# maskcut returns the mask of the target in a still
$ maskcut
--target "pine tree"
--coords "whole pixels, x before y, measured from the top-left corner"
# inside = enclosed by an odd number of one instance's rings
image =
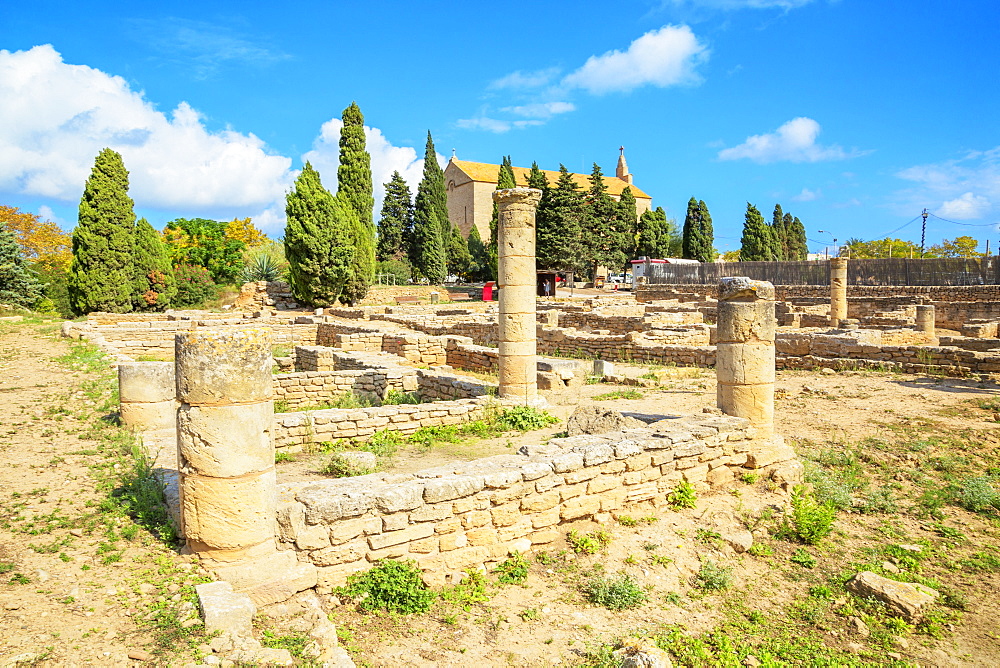
[[[584,266],[583,260],[584,256],[581,240],[584,221],[587,215],[584,197],[565,166],[560,165],[560,175],[555,186],[544,190],[541,205],[536,213],[536,259],[538,268],[549,269],[580,271]]]
[[[413,224],[413,207],[411,193],[407,184],[398,171],[394,171],[390,181],[385,184],[385,193],[378,227],[377,260],[382,261],[401,258],[406,255]]]
[[[607,267],[609,271],[619,271],[624,265],[633,243],[636,219],[635,200],[629,188],[625,189],[619,202],[615,202],[607,192],[607,188],[600,166],[594,162],[589,180],[590,185],[586,197],[585,215],[583,219],[583,235],[589,242],[580,246],[593,275],[599,266]]]
[[[795,255],[792,259],[803,261],[807,260],[808,256],[808,242],[803,224],[797,216],[789,222],[790,215],[786,214],[786,229],[790,230],[789,234]]]
[[[681,253],[681,239],[677,232],[675,224],[666,218],[666,214],[662,207],[657,207],[657,209],[643,212],[639,219],[635,257],[661,258],[676,257]]]
[[[775,242],[775,259],[780,260],[788,260],[793,259],[790,255],[788,228],[785,226],[782,208],[780,204],[776,204],[773,213],[771,226],[772,232]]]
[[[458,276],[467,277],[469,273],[471,262],[471,257],[467,240],[463,236],[459,228],[453,226],[451,229],[449,243],[447,262],[448,274]]]
[[[68,284],[71,308],[79,316],[93,311],[128,312],[133,308],[132,291],[134,283],[133,255],[135,218],[132,199],[128,195],[128,175],[120,154],[106,147],[97,156],[91,174],[86,183],[79,207],[78,222],[73,234],[73,256]]]
[[[22,251],[14,234],[4,222],[0,222],[0,304],[10,304],[28,308],[35,306],[43,296],[43,287],[28,267]]]
[[[140,218],[136,224],[133,260],[135,275],[133,298],[135,311],[162,311],[169,307],[178,290],[168,250],[160,235],[148,222],[145,218]]]
[[[366,149],[364,130],[364,118],[357,104],[353,103],[343,111],[339,147],[338,188],[337,199],[351,207],[357,216],[351,236],[355,249],[347,278],[341,295],[342,301],[352,304],[364,298],[375,279],[375,231],[372,220],[373,198],[370,156]]]
[[[748,202],[741,242],[740,261],[768,261],[773,260],[774,244],[771,228],[764,220],[758,209]]]
[[[335,197],[323,187],[319,174],[308,161],[296,180],[294,188],[286,197],[286,223],[284,239],[285,254],[289,265],[292,291],[298,302],[312,306],[331,306],[343,292],[355,250],[350,235],[359,225],[357,214],[351,205]]]
[[[608,268],[624,272],[625,263],[632,259],[638,227],[638,215],[636,205],[636,199],[633,194],[630,187],[624,188],[619,200],[616,204],[617,216],[615,247],[615,257],[609,259]]]

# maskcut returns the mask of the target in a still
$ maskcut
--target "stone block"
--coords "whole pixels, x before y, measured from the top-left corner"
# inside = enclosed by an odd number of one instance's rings
[[[489,525],[492,523],[492,516],[490,512],[486,510],[478,510],[463,514],[461,518],[464,528],[470,528],[481,527]]]
[[[207,633],[227,633],[240,637],[253,637],[252,619],[256,612],[256,607],[249,597],[245,594],[235,592],[231,584],[223,581],[195,584],[201,614]]]
[[[552,469],[557,473],[565,473],[578,470],[584,466],[584,457],[581,453],[571,452],[559,456],[552,459]]]
[[[189,471],[215,478],[232,478],[274,469],[274,450],[271,438],[271,431],[274,418],[271,402],[245,405],[207,406],[182,405],[177,412],[177,440],[181,471]]]
[[[747,461],[745,467],[753,469],[763,468],[770,465],[795,459],[795,452],[791,447],[784,444],[783,439],[755,442],[747,454]]]
[[[587,490],[587,483],[579,483],[579,484],[561,487],[559,488],[560,502],[586,494]]]
[[[409,543],[405,543],[391,546],[378,550],[371,550],[366,553],[366,559],[371,562],[375,562],[384,559],[395,559],[403,557],[409,553]]]
[[[439,521],[452,516],[453,512],[451,504],[447,503],[442,503],[438,504],[431,504],[425,505],[417,509],[410,513],[410,520],[416,522]]]
[[[554,507],[560,502],[560,493],[556,491],[546,492],[546,493],[528,496],[521,500],[520,507],[523,511],[533,513],[549,509]]]
[[[531,541],[532,545],[550,543],[560,539],[562,535],[558,530],[552,529],[544,529],[533,533],[528,536]]]
[[[400,530],[405,528],[410,524],[408,514],[404,513],[395,513],[397,514],[386,515],[381,518],[382,522],[382,531],[387,532]]]
[[[313,550],[323,548],[330,545],[329,529],[324,525],[306,525],[298,533],[295,543],[299,550]]]
[[[210,549],[231,550],[259,544],[272,539],[275,535],[276,501],[274,491],[276,487],[275,474],[272,470],[254,477],[230,479],[184,475],[181,480],[181,502],[185,536],[190,541],[202,544]]]
[[[405,483],[386,488],[375,495],[375,505],[382,513],[391,513],[415,509],[424,504],[424,483]]]
[[[505,526],[509,526],[514,524],[521,519],[520,503],[509,503],[504,505],[495,507],[490,510],[493,524],[498,527]]]
[[[590,516],[600,511],[601,507],[601,500],[599,496],[585,496],[572,499],[562,504],[560,516],[562,520],[567,521],[584,517]]]
[[[601,469],[597,466],[588,466],[584,468],[564,474],[564,482],[568,485],[574,485],[594,478],[601,474]]]
[[[604,475],[590,481],[587,488],[587,494],[599,494],[622,485],[621,479],[616,476]]]
[[[471,567],[480,565],[490,558],[490,550],[483,546],[472,546],[449,552],[444,554],[445,562],[448,568],[455,570],[462,570]]]
[[[428,503],[434,503],[469,496],[485,488],[482,476],[457,476],[453,477],[431,480],[425,483],[424,500]]]
[[[356,541],[342,545],[316,550],[310,554],[310,559],[316,566],[332,566],[345,563],[355,562],[363,558],[367,552],[367,544],[363,541]]]
[[[463,533],[448,533],[439,537],[439,548],[441,552],[449,551],[465,547],[468,545],[468,537]]]
[[[532,527],[536,529],[557,524],[561,521],[561,510],[558,506],[551,509],[533,514],[530,518]]]
[[[922,615],[923,608],[934,601],[940,595],[937,591],[921,584],[900,582],[888,579],[872,572],[860,572],[844,586],[847,590],[861,597],[872,597],[885,603],[891,612],[910,622],[918,621]]]
[[[483,527],[485,528],[472,529],[466,532],[466,536],[470,545],[475,546],[487,546],[496,544],[498,541],[497,531],[493,528]]]
[[[428,537],[435,533],[434,526],[426,523],[420,523],[399,531],[393,531],[368,537],[368,543],[372,550],[378,550],[387,547],[401,544]]]

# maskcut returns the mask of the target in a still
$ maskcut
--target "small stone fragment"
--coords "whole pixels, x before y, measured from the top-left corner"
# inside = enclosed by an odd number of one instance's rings
[[[922,609],[928,604],[932,602],[939,596],[939,592],[923,585],[915,583],[907,583],[891,580],[871,572],[859,572],[854,578],[844,586],[847,590],[859,596],[866,597],[873,597],[885,603],[891,612],[909,621],[916,621],[921,615]]]

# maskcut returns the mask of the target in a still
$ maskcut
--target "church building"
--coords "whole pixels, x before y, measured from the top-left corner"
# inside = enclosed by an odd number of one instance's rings
[[[449,218],[451,223],[459,228],[466,238],[474,224],[477,228],[484,243],[490,238],[489,227],[493,209],[492,193],[496,190],[500,165],[459,160],[453,156],[444,170]],[[614,178],[606,175],[604,181],[608,194],[617,201],[626,187],[630,187],[636,202],[637,216],[651,209],[651,197],[633,184],[633,175],[629,173],[622,148]],[[513,167],[516,185],[526,187],[531,168]],[[570,173],[583,193],[590,189],[589,174]],[[543,171],[550,185],[554,187],[559,177],[559,171]]]

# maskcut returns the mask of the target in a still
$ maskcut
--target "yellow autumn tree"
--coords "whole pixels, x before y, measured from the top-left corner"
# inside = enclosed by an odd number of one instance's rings
[[[72,240],[71,235],[63,231],[52,221],[42,221],[38,215],[20,211],[18,207],[0,205],[0,223],[12,231],[27,260],[33,264],[38,264],[52,270],[64,271],[68,269],[72,255],[71,248]]]
[[[266,234],[254,226],[250,217],[242,219],[235,219],[227,224],[225,230],[225,234],[226,238],[243,242],[249,248],[253,248],[264,245],[270,241]]]

